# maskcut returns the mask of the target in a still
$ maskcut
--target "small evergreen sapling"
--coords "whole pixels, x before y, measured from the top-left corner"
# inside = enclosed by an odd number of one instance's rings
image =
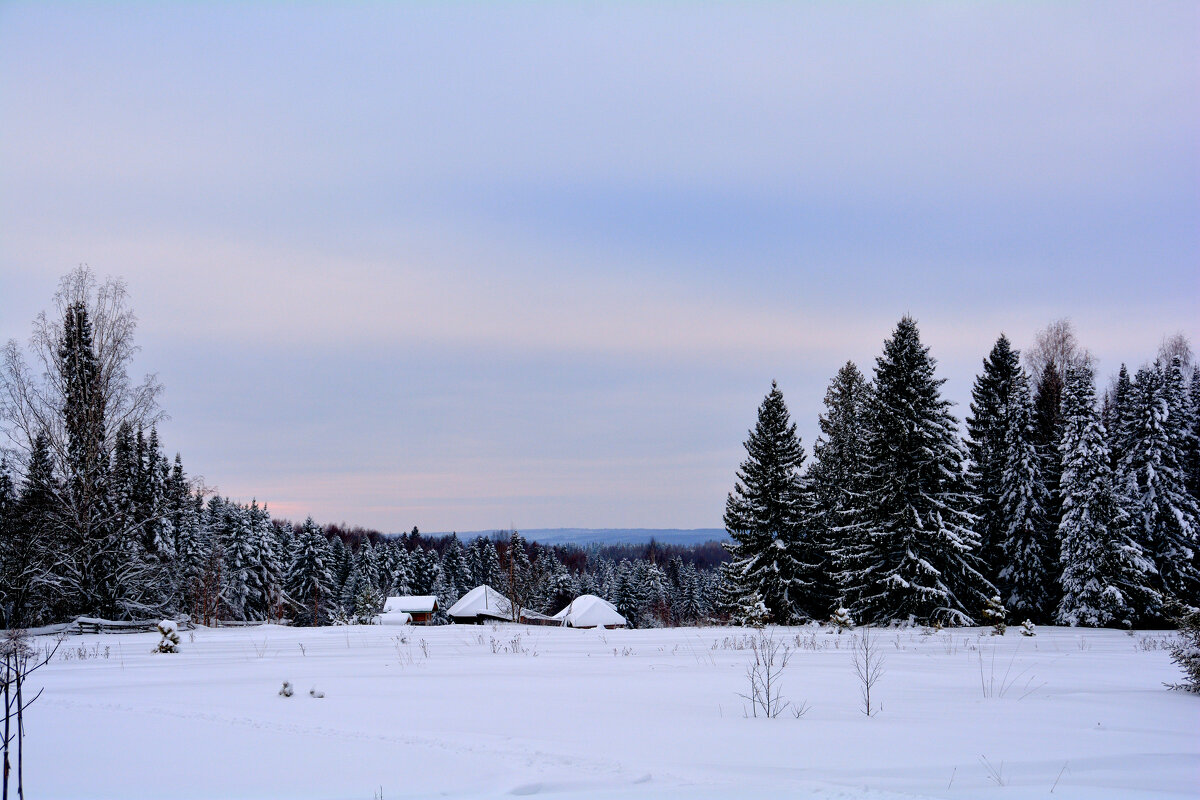
[[[291,697],[294,692],[293,686],[290,682],[285,680],[282,684],[282,686],[278,694],[284,697]]]
[[[1027,619],[1021,624],[1020,632],[1022,636],[1031,637],[1036,636],[1036,632],[1035,627],[1031,620]]]
[[[993,635],[1004,636],[1007,626],[1006,621],[1007,611],[998,595],[993,595],[988,601],[982,613],[983,618],[985,622],[993,627]]]
[[[741,626],[756,628],[762,628],[769,619],[770,615],[762,596],[759,592],[753,591],[745,598],[734,616],[734,623]]]
[[[164,619],[157,624],[157,629],[162,638],[153,652],[160,653],[179,653],[178,646],[181,640],[178,631],[177,625],[174,621]]]
[[[847,630],[853,629],[854,625],[854,621],[849,611],[844,606],[839,606],[830,619],[830,624],[838,630],[836,631],[840,634]]]
[[[1170,648],[1171,660],[1184,671],[1186,677],[1182,683],[1168,684],[1169,688],[1200,694],[1200,610],[1193,609],[1179,618],[1179,638]]]

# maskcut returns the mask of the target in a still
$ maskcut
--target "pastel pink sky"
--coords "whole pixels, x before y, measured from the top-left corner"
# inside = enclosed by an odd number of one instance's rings
[[[915,315],[961,418],[978,365],[1002,330],[1021,348],[1051,319],[1070,316],[1105,380],[1122,363],[1151,359],[1163,336],[1180,330],[1200,342],[1200,57],[1195,42],[1200,10],[1192,3],[861,5],[232,4],[228,5],[12,3],[0,5],[0,336],[23,339],[63,273],[80,263],[126,279],[140,320],[138,371],[156,371],[166,388],[164,443],[192,471],[234,498],[265,500],[276,513],[394,529],[469,530],[497,527],[717,527],[758,401],[777,378],[810,452],[827,381],[848,358],[867,371],[899,316]]]

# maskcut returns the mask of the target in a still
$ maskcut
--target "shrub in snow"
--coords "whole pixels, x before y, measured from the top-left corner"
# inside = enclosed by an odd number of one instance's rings
[[[284,697],[291,697],[293,694],[293,688],[292,684],[288,681],[283,681],[282,687],[278,694]]]
[[[1007,611],[1001,601],[1001,599],[997,594],[988,599],[982,615],[985,622],[993,627],[993,635],[1004,635],[1007,627],[1006,622]]]
[[[1192,610],[1179,619],[1179,638],[1170,648],[1171,660],[1185,672],[1185,680],[1181,683],[1169,684],[1170,688],[1196,693],[1200,693],[1200,610]]]
[[[157,629],[162,638],[153,652],[162,653],[179,653],[178,646],[181,640],[179,635],[177,626],[174,621],[164,619],[157,624]]]
[[[1031,637],[1036,636],[1035,627],[1031,620],[1027,619],[1021,624],[1020,634],[1024,636]]]
[[[324,692],[313,687],[311,688],[309,693],[311,697],[318,698],[322,698],[325,696]]]
[[[854,621],[849,611],[844,607],[839,606],[830,619],[830,624],[837,629],[839,634],[854,627]]]

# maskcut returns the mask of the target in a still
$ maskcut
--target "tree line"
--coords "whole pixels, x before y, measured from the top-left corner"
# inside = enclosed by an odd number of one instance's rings
[[[721,567],[717,606],[743,622],[825,619],[842,608],[860,622],[912,621],[927,624],[972,624],[989,604],[1002,604],[1013,618],[1067,625],[1126,627],[1167,623],[1197,606],[1200,595],[1200,570],[1196,549],[1200,511],[1200,372],[1182,335],[1166,340],[1157,359],[1131,373],[1123,364],[1113,386],[1097,399],[1093,359],[1079,347],[1068,321],[1048,326],[1024,360],[1006,336],[999,336],[974,384],[964,438],[941,390],[943,381],[913,319],[905,316],[886,340],[869,381],[852,361],[840,369],[829,385],[810,467],[783,397],[775,383],[763,401],[725,511],[731,561]]]
[[[180,454],[168,460],[157,435],[159,386],[152,375],[137,383],[128,374],[136,323],[120,280],[99,281],[84,267],[63,278],[53,310],[36,318],[31,344],[33,367],[16,341],[7,344],[0,367],[0,411],[6,443],[0,465],[0,625],[10,628],[34,626],[84,615],[120,619],[187,613],[196,621],[289,619],[307,625],[370,620],[388,595],[436,595],[443,613],[465,592],[484,582],[510,595],[519,607],[552,614],[582,592],[610,598],[633,624],[652,625],[697,621],[711,615],[713,547],[548,547],[527,543],[518,532],[463,543],[455,535],[430,539],[416,531],[394,538],[363,530],[273,519],[265,505],[238,503],[214,494],[185,472]]]

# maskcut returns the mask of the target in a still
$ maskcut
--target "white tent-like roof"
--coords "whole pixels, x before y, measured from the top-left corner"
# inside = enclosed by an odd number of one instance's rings
[[[447,612],[452,619],[472,619],[485,618],[503,620],[511,619],[512,613],[512,605],[508,598],[488,585],[480,585],[463,595]]]
[[[583,628],[626,626],[627,621],[611,603],[595,595],[584,595],[577,598],[555,616],[554,619],[561,620],[562,624],[569,627]]]

